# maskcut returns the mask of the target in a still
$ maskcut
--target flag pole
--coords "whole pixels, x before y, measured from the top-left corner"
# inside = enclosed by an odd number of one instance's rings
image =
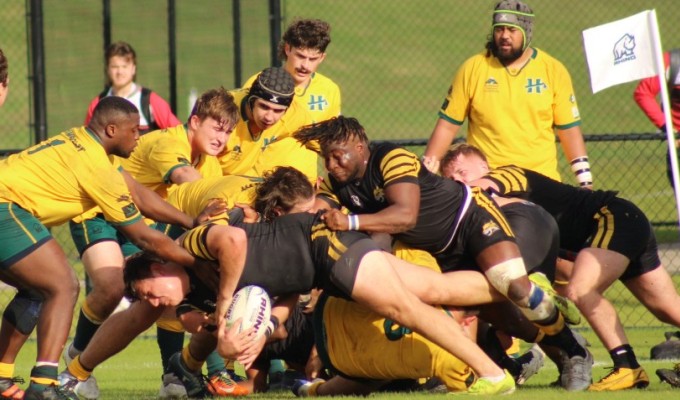
[[[671,163],[672,177],[674,189],[676,205],[676,209],[678,214],[678,225],[680,228],[680,177],[678,169],[677,154],[677,150],[675,144],[674,128],[671,117],[671,107],[669,97],[667,81],[665,75],[665,68],[655,8],[648,15],[649,21],[651,28],[653,51],[660,87],[661,91],[660,93],[665,120],[666,134]]]

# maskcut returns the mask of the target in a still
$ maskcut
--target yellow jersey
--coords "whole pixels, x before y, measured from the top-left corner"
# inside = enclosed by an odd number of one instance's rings
[[[12,202],[22,207],[48,227],[59,225],[97,206],[101,209],[106,220],[115,225],[123,225],[133,223],[141,219],[141,215],[133,202],[125,179],[103,147],[99,138],[85,127],[71,129],[33,146],[0,162],[0,202]]]
[[[216,157],[202,154],[194,161],[191,157],[192,150],[188,138],[187,125],[178,125],[174,127],[154,131],[141,136],[136,148],[128,159],[121,159],[121,165],[135,180],[158,193],[163,198],[167,197],[167,190],[173,184],[170,178],[173,171],[181,167],[192,166],[200,173],[203,178],[221,176],[221,169]]]
[[[317,176],[317,154],[301,145],[290,136],[301,127],[311,123],[310,115],[294,101],[278,122],[269,128],[260,133],[258,137],[253,137],[248,126],[248,118],[245,110],[248,92],[247,88],[231,92],[236,103],[241,105],[241,118],[231,134],[224,152],[219,157],[223,175],[230,175],[262,176],[264,172],[280,165],[291,166],[300,170],[308,176],[311,181],[315,181]]]
[[[245,204],[252,205],[255,199],[255,189],[256,185],[262,182],[262,178],[237,175],[224,176],[202,179],[173,186],[169,191],[167,201],[172,205],[187,214],[195,216],[200,214],[210,200],[217,198],[225,200],[228,208],[232,208],[237,204]]]
[[[309,112],[311,119],[311,123],[318,123],[340,115],[341,113],[341,96],[339,87],[329,78],[317,72],[311,75],[309,83],[304,87],[296,87],[295,92],[294,102]],[[250,88],[259,74],[255,74],[249,78],[243,86],[243,88]]]
[[[486,51],[469,58],[457,72],[438,116],[456,125],[462,125],[467,117],[469,124],[467,138],[468,143],[477,147],[485,154],[492,169],[504,165],[515,165],[535,171],[558,180],[556,144],[554,128],[565,129],[579,125],[581,121],[570,76],[563,64],[541,50],[533,49],[533,53],[526,65],[517,71],[507,69],[494,57],[486,57]]]

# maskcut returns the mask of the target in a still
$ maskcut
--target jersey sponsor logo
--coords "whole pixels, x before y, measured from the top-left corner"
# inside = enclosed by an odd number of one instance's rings
[[[125,217],[129,218],[137,214],[138,212],[136,207],[134,203],[131,203],[121,208]]]
[[[547,85],[539,78],[535,79],[535,81],[532,77],[527,79],[527,85],[524,87],[527,89],[527,93],[534,93],[540,94],[542,89],[547,89]]]
[[[56,139],[51,141],[50,141],[32,149],[27,152],[28,155],[33,154],[45,149],[48,148],[59,145],[64,144],[65,142],[61,140]]]
[[[124,194],[120,196],[115,200],[118,202],[122,202],[129,203],[131,200],[130,196],[126,194]]]
[[[272,138],[264,138],[263,140],[263,144],[261,148],[262,152],[263,151],[270,145],[277,141],[278,138],[275,136],[270,137]]]
[[[310,101],[308,102],[309,110],[312,111],[323,111],[325,107],[329,106],[328,105],[328,101],[321,95],[316,96],[314,95],[310,95]]]
[[[493,221],[489,221],[484,224],[482,228],[482,232],[485,236],[489,237],[495,233],[496,232],[500,230],[500,227]]]
[[[614,66],[624,62],[631,61],[636,59],[635,53],[635,49],[636,45],[634,36],[628,33],[626,33],[615,43],[613,48],[614,60]]]
[[[484,91],[489,92],[497,92],[498,90],[498,81],[493,77],[491,76],[485,81],[484,86]]]

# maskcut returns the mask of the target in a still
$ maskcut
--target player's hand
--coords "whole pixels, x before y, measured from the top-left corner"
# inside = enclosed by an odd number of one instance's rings
[[[243,222],[248,223],[255,223],[260,222],[261,216],[257,211],[247,204],[240,203],[236,203],[234,206],[239,208],[243,210],[244,215]]]
[[[337,231],[345,231],[349,230],[349,220],[347,215],[336,209],[330,209],[320,216],[325,223],[329,229]]]
[[[202,211],[196,218],[194,222],[194,227],[206,222],[213,217],[226,212],[227,208],[227,204],[225,200],[219,198],[215,198],[209,200],[205,207]]]
[[[197,311],[192,311],[181,314],[178,318],[182,324],[185,330],[190,333],[198,333],[203,330],[205,325],[214,324],[214,319],[210,318],[207,314]]]
[[[218,341],[217,346],[217,350],[221,357],[236,360],[250,348],[255,338],[255,332],[254,328],[249,328],[239,333],[239,329],[242,322],[242,318],[238,318],[232,325],[228,325],[225,319],[218,326],[217,337]]]
[[[254,338],[242,351],[236,359],[240,363],[244,366],[244,369],[248,370],[252,365],[260,354],[266,343],[267,339],[265,335],[263,335],[258,338]]]
[[[423,165],[431,172],[437,174],[439,171],[440,165],[440,161],[435,158],[436,157],[430,156],[423,156],[422,159]]]

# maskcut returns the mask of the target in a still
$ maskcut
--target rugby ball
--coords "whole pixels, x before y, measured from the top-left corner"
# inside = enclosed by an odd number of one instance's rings
[[[258,338],[265,334],[271,315],[271,301],[268,295],[264,289],[258,286],[250,285],[242,288],[234,294],[231,304],[226,313],[226,318],[228,326],[232,326],[238,318],[243,319],[237,332],[241,332],[254,326]]]

